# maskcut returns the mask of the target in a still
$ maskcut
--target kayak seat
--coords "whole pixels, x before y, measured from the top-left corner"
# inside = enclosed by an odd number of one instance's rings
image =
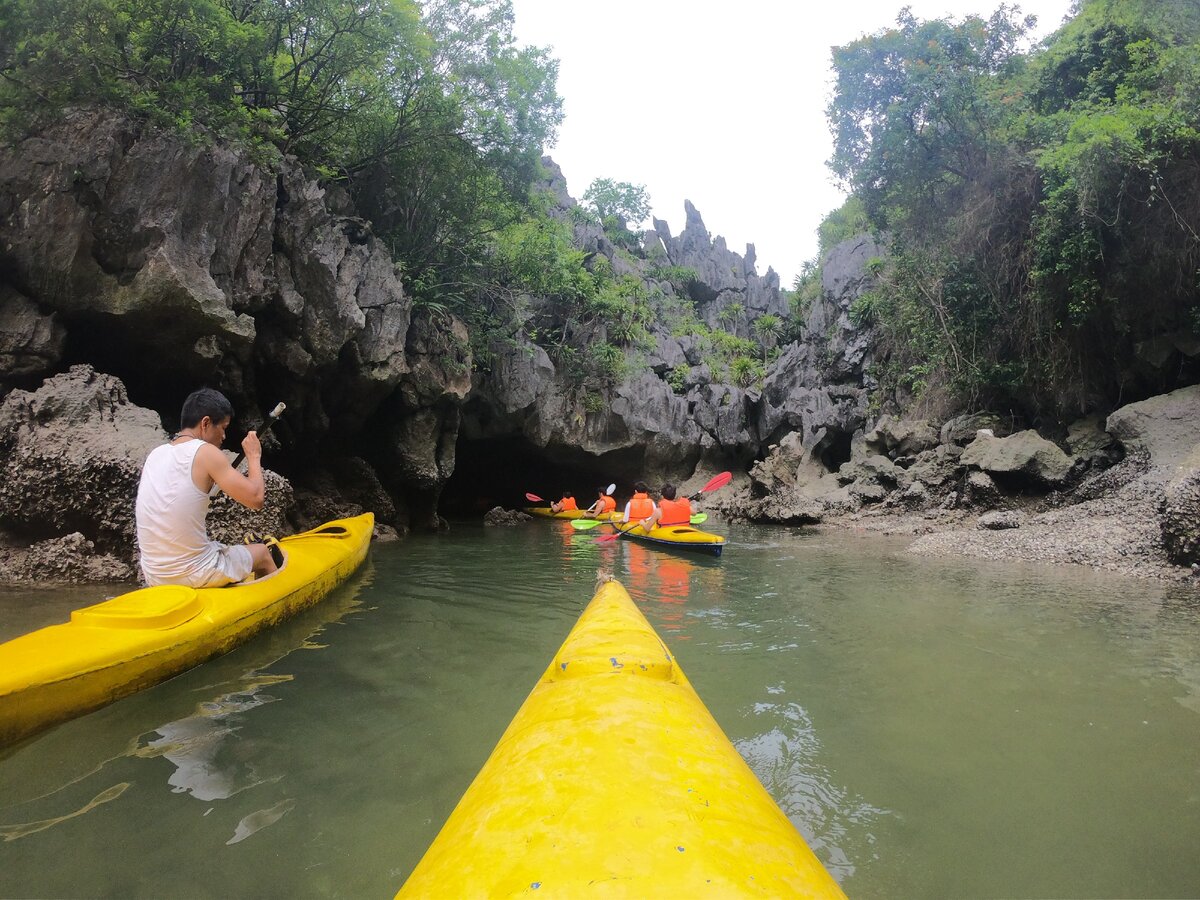
[[[166,585],[140,589],[92,606],[72,611],[71,622],[80,626],[116,629],[138,629],[145,630],[174,628],[194,618],[205,605],[194,588],[180,585]]]
[[[309,533],[314,534],[344,537],[349,534],[348,530],[342,526],[329,525],[315,530]]]

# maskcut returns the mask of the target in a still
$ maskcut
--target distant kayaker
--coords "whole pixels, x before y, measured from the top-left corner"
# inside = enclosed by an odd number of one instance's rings
[[[690,524],[692,512],[690,500],[687,496],[677,499],[677,487],[670,483],[665,483],[662,488],[662,497],[655,511],[642,522],[644,530],[648,531],[654,527],[663,527]]]
[[[658,508],[650,498],[648,492],[648,487],[645,482],[639,481],[634,484],[634,494],[625,507],[623,521],[628,523],[649,518]]]
[[[564,491],[561,500],[552,502],[551,505],[552,512],[558,512],[566,510],[578,510],[576,501],[570,491]]]
[[[587,510],[587,514],[593,518],[605,514],[611,514],[616,508],[616,502],[614,498],[608,494],[608,490],[604,485],[598,488],[598,500]]]
[[[171,442],[151,450],[143,468],[136,500],[137,539],[143,576],[148,585],[179,584],[195,587],[217,587],[242,581],[253,571],[257,578],[277,570],[266,544],[225,545],[208,539],[205,521],[214,484],[243,506],[259,510],[265,502],[265,486],[261,463],[262,448],[256,431],[248,432],[242,442],[248,469],[246,476],[235,470],[220,449],[234,412],[228,399],[216,390],[204,388],[189,394],[181,410],[181,429]]]

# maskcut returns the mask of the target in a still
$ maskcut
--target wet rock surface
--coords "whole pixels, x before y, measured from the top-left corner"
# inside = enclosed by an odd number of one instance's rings
[[[484,516],[484,524],[490,526],[509,526],[521,524],[532,520],[532,516],[518,510],[507,510],[502,507],[498,506],[489,510]]]
[[[0,546],[0,581],[19,584],[25,583],[43,585],[133,581],[136,577],[135,567],[127,560],[111,554],[98,552],[95,543],[77,531],[62,537],[40,541],[26,547]]]

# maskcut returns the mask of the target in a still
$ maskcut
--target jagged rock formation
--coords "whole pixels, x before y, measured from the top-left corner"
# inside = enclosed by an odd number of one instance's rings
[[[496,359],[489,372],[477,377],[464,411],[462,434],[469,441],[485,441],[517,436],[547,457],[571,458],[578,465],[624,478],[680,479],[699,467],[745,466],[762,454],[767,445],[796,430],[803,434],[803,446],[832,468],[849,457],[852,436],[865,426],[872,338],[848,319],[850,303],[871,281],[865,262],[881,251],[871,240],[858,239],[832,252],[823,298],[810,309],[803,340],[788,345],[768,368],[761,387],[744,388],[715,380],[694,335],[675,335],[661,325],[652,326],[653,350],[628,352],[633,374],[614,387],[603,409],[585,409],[568,380],[542,348],[521,339],[492,347]],[[677,238],[660,219],[645,237],[644,260],[620,254],[598,226],[570,214],[575,205],[554,162],[542,160],[551,176],[543,186],[557,199],[557,216],[573,223],[578,246],[609,259],[615,271],[637,274],[648,287],[672,296],[675,287],[654,276],[658,262],[694,270],[698,275],[687,283],[688,298],[704,322],[748,334],[749,322],[758,315],[787,316],[790,311],[776,273],[756,274],[753,245],[743,257],[729,250],[722,238],[711,237],[694,205],[686,203],[686,227]],[[667,383],[667,373],[685,371],[682,386]],[[721,317],[735,303],[745,312],[742,317]]]
[[[759,276],[755,270],[756,255],[754,245],[747,245],[745,258],[729,250],[723,237],[712,238],[699,213],[690,201],[685,201],[685,227],[678,237],[672,237],[668,224],[660,219],[653,219],[654,231],[646,234],[646,251],[651,257],[659,247],[671,265],[694,269],[700,277],[689,283],[689,296],[698,306],[702,319],[711,327],[719,327],[720,310],[738,302],[748,314],[772,314],[785,318],[790,311],[785,297],[781,294],[779,275],[769,268],[766,276]],[[742,327],[741,336],[749,336],[742,322],[733,322],[735,328]]]
[[[203,383],[219,387],[231,397],[241,426],[261,419],[260,411],[283,399],[289,410],[276,431],[280,444],[268,449],[306,470],[361,443],[379,468],[411,473],[414,460],[435,460],[433,481],[445,481],[452,463],[458,415],[447,411],[466,394],[466,375],[444,378],[425,363],[429,329],[410,329],[412,309],[389,253],[348,205],[287,159],[272,168],[221,143],[190,143],[104,109],[69,111],[59,123],[0,150],[0,266],[8,277],[0,297],[0,395],[15,387],[31,387],[71,362],[86,362],[121,379],[136,402],[156,410],[170,426],[183,395]],[[449,322],[455,366],[470,372],[469,348],[460,323]],[[417,517],[428,522],[436,495],[425,483]],[[410,512],[407,505],[391,512],[404,525]],[[380,416],[392,426],[381,440]]]
[[[18,531],[36,539],[49,539],[79,532],[100,550],[131,561],[134,543],[133,504],[142,462],[151,449],[168,439],[155,412],[132,405],[120,380],[81,364],[50,380],[36,392],[14,390],[0,403],[0,464],[6,476],[0,480],[0,528]]]

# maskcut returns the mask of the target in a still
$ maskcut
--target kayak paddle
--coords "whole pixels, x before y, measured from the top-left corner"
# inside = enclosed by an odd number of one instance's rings
[[[266,436],[270,431],[276,420],[282,415],[286,408],[284,403],[280,401],[272,410],[269,414],[258,433],[260,439]],[[237,454],[231,466],[236,470],[245,457],[244,451]]]
[[[525,496],[527,500],[532,502],[541,503],[545,502],[544,499],[537,495],[532,493],[526,492]]]
[[[603,524],[601,520],[583,518],[571,520],[570,523],[571,527],[579,531],[589,530],[601,524]]]
[[[700,494],[713,491],[728,484],[732,479],[732,473],[728,470],[715,476],[707,483],[695,494],[691,495],[691,499],[698,499]]]
[[[578,530],[587,530],[604,523],[597,520],[573,520],[571,525]],[[694,525],[701,524],[706,521],[708,517],[708,513],[697,513],[690,517],[689,524]],[[603,542],[614,540],[618,537],[618,534],[606,534],[598,537],[597,540]]]

